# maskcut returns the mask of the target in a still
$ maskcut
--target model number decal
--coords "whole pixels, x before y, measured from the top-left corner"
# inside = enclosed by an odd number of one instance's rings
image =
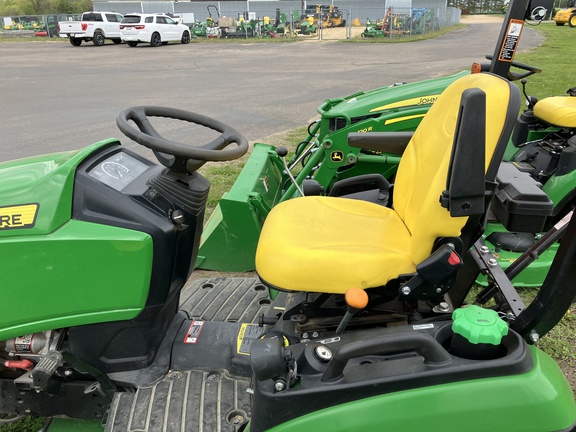
[[[0,207],[0,230],[24,228],[30,228],[34,226],[36,221],[36,217],[38,212],[39,204],[35,203],[31,204],[12,206]]]

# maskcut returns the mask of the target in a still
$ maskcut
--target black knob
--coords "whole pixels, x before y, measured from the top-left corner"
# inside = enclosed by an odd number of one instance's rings
[[[278,146],[276,150],[277,155],[281,157],[285,157],[288,153],[288,149],[287,148],[283,146]]]

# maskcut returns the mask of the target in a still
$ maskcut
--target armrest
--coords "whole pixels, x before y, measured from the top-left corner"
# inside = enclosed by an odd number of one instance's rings
[[[348,143],[351,147],[360,148],[377,152],[386,153],[396,155],[402,155],[414,133],[415,132],[368,132],[364,133],[350,133],[348,136]]]

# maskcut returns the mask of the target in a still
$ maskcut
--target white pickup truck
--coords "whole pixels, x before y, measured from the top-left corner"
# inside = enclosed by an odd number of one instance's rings
[[[92,11],[83,13],[80,21],[60,21],[58,24],[60,37],[67,37],[73,46],[80,46],[83,41],[87,42],[91,40],[95,46],[101,46],[105,44],[105,39],[110,39],[115,43],[121,43],[120,28],[120,23],[123,17],[122,15],[114,12],[96,12]]]

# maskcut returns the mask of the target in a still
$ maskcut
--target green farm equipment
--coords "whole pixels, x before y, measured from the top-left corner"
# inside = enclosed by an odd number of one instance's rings
[[[489,71],[452,77],[414,131],[354,133],[349,138],[377,158],[403,147],[392,190],[393,208],[365,199],[373,190],[361,188],[356,175],[333,183],[347,194],[327,196],[313,195],[280,201],[267,215],[256,251],[258,278],[209,278],[188,282],[198,255],[210,182],[196,171],[207,162],[230,161],[248,151],[247,138],[229,126],[202,115],[164,107],[132,107],[119,113],[116,124],[127,137],[155,152],[159,165],[126,148],[117,139],[108,139],[79,150],[0,163],[0,254],[3,281],[0,290],[0,417],[28,415],[47,417],[44,432],[222,431],[237,432],[368,431],[391,430],[414,431],[569,431],[576,425],[576,403],[571,389],[556,362],[533,344],[561,321],[576,295],[576,218],[569,212],[548,234],[562,240],[543,285],[531,303],[522,299],[482,238],[493,200],[499,200],[501,165],[521,102],[520,89],[504,77],[510,65],[493,60]],[[209,143],[196,147],[166,139],[153,127],[157,117],[199,124],[221,134]],[[546,224],[547,213],[515,213],[514,226]],[[512,2],[506,19],[517,22],[529,8]],[[365,180],[378,186],[376,198],[391,191],[372,171]],[[265,192],[275,186],[274,179],[261,179],[256,171],[254,183]],[[478,295],[472,289],[480,272],[487,276],[488,284]],[[517,271],[527,267],[536,255],[530,252],[518,260]],[[531,175],[522,178],[522,190],[530,190],[537,182]],[[316,154],[307,142],[298,155]],[[543,238],[534,245],[543,251],[550,242]],[[282,158],[286,149],[267,149]],[[299,184],[297,189],[314,189],[319,186]]]
[[[286,14],[281,12],[277,7],[275,17],[273,21],[269,17],[265,16],[263,19],[258,21],[257,33],[261,36],[277,37],[289,35],[290,31],[290,27],[287,21]]]
[[[290,169],[286,172],[282,159],[273,146],[261,143],[256,144],[242,172],[230,191],[223,196],[205,227],[198,263],[200,268],[223,271],[249,271],[255,268],[254,258],[261,227],[270,210],[278,203],[299,195],[296,185],[292,184],[288,173],[293,174],[299,187],[307,187],[311,179],[319,183],[322,190],[329,191],[335,182],[380,171],[387,179],[394,175],[400,159],[399,155],[388,154],[383,156],[377,152],[363,150],[348,145],[347,137],[350,132],[372,132],[389,131],[400,132],[413,131],[440,94],[451,83],[468,72],[463,72],[447,77],[408,84],[398,84],[351,95],[345,98],[327,100],[317,109],[322,118],[309,126],[307,136],[298,147],[289,164]]]
[[[340,99],[327,100],[319,107],[320,119],[309,126],[308,135],[298,147],[286,166],[274,147],[264,144],[257,144],[243,171],[229,192],[225,194],[207,223],[200,249],[198,266],[203,269],[223,271],[249,271],[255,268],[254,257],[263,222],[274,205],[302,195],[349,195],[362,192],[371,196],[368,200],[384,197],[379,201],[390,207],[386,192],[381,190],[382,178],[392,184],[404,147],[383,151],[375,143],[349,143],[349,133],[400,132],[413,132],[435,100],[450,83],[469,72],[462,72],[452,76],[408,84],[394,85],[356,94]],[[510,266],[572,208],[576,199],[576,168],[572,161],[574,144],[570,141],[576,126],[565,119],[560,120],[550,114],[557,109],[552,101],[559,101],[567,112],[576,112],[573,97],[547,98],[539,102],[525,94],[531,105],[517,120],[516,130],[504,158],[522,171],[521,177],[535,178],[543,187],[520,196],[521,185],[509,185],[510,192],[517,195],[516,201],[502,191],[499,195],[506,202],[495,204],[497,218],[490,219],[485,235],[489,247],[504,269]],[[542,284],[558,246],[554,244],[528,269],[513,280],[517,286],[538,286]],[[544,226],[516,227],[511,224],[513,212],[545,212],[548,217]],[[505,72],[510,80],[519,80],[541,70],[532,66],[511,62],[525,72]],[[501,181],[512,172],[509,164],[504,164]],[[479,284],[486,284],[485,278],[479,278]],[[511,205],[516,209],[508,215]]]
[[[366,28],[360,37],[367,38],[374,38],[391,37],[407,35],[421,34],[439,29],[439,22],[435,17],[434,9],[418,8],[412,8],[409,14],[403,14],[393,13],[392,7],[388,7],[384,19],[374,23],[368,18],[366,22]]]
[[[218,8],[214,5],[207,5],[208,16],[205,21],[195,21],[190,27],[192,37],[220,38],[220,30],[218,26],[218,21],[215,21],[212,15],[211,8],[215,11],[217,18],[221,17],[220,16]]]
[[[387,192],[382,189],[382,178],[392,183],[403,152],[402,144],[393,150],[381,151],[378,144],[378,135],[374,139],[375,143],[349,142],[349,133],[359,133],[368,137],[375,132],[413,132],[437,98],[448,85],[469,72],[465,71],[448,77],[407,84],[395,85],[352,95],[346,98],[325,101],[318,110],[322,117],[309,126],[309,134],[298,147],[285,168],[282,158],[274,147],[266,144],[256,144],[249,160],[234,185],[222,198],[207,223],[200,249],[198,266],[203,269],[223,271],[249,271],[255,268],[255,252],[262,225],[271,209],[277,204],[302,195],[348,195],[363,192],[363,199],[376,200],[380,197],[382,205],[390,205]],[[567,162],[571,158],[573,146],[569,140],[574,130],[574,126],[551,119],[547,111],[556,109],[549,104],[546,98],[534,111],[533,106],[517,119],[517,130],[509,144],[505,159],[520,167],[523,177],[530,176],[544,185],[543,189],[534,190],[513,204],[517,211],[536,211],[548,213],[549,218],[545,226],[525,227],[514,227],[509,224],[513,216],[497,207],[499,219],[490,220],[486,231],[487,242],[502,266],[507,269],[523,252],[527,250],[562,216],[572,207],[576,194],[576,167]],[[517,286],[539,286],[543,281],[557,248],[557,244],[550,248],[527,270],[514,279]],[[513,64],[528,71],[509,75],[513,80],[541,70],[530,66],[514,62]],[[575,98],[567,97],[559,99],[565,104],[574,103]],[[502,173],[504,177],[510,172],[509,165],[504,165]],[[525,148],[535,148],[527,156]],[[560,160],[562,169],[556,170]],[[484,277],[477,282],[485,284]]]

